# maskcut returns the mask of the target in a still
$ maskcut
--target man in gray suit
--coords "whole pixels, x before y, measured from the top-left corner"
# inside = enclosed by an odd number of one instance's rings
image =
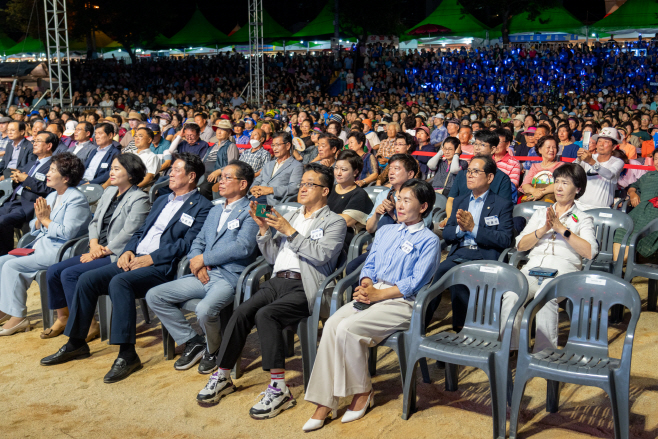
[[[266,163],[263,168],[261,173],[256,178],[250,192],[256,199],[257,203],[262,204],[274,205],[281,201],[284,197],[297,193],[303,172],[303,165],[291,156],[292,139],[290,134],[285,132],[279,132],[274,135],[272,143],[272,148],[274,153],[275,159]]]
[[[216,356],[221,340],[220,313],[226,306],[232,306],[238,279],[242,271],[255,260],[258,254],[255,237],[259,228],[249,214],[249,202],[246,194],[254,178],[253,167],[243,162],[234,159],[225,167],[219,182],[219,194],[226,199],[225,204],[212,208],[202,229],[193,242],[188,257],[192,274],[177,280],[160,285],[148,291],[145,299],[179,346],[185,344],[184,352],[174,365],[176,370],[187,370],[200,361],[198,372],[206,375],[217,369]],[[206,335],[206,340],[194,330],[178,306],[191,299],[201,299],[195,310],[200,325]]]
[[[98,148],[91,140],[94,133],[94,126],[88,122],[81,122],[76,127],[74,133],[74,140],[77,141],[72,143],[67,151],[72,153],[82,160],[83,163],[85,163],[90,154]]]
[[[258,245],[268,263],[273,264],[272,277],[248,300],[235,310],[226,328],[217,357],[218,371],[212,374],[207,385],[197,396],[198,403],[217,403],[222,397],[237,390],[230,379],[230,370],[239,360],[248,335],[255,324],[258,329],[262,358],[262,368],[271,372],[271,381],[260,402],[251,408],[250,417],[257,419],[272,418],[296,403],[285,382],[285,351],[282,330],[311,315],[319,285],[335,270],[346,232],[346,223],[344,219],[331,211],[327,205],[327,199],[334,182],[333,169],[313,162],[305,167],[299,194],[300,209],[282,216],[274,209],[264,218],[256,216],[256,202],[251,203],[250,214],[260,229],[257,238]],[[282,141],[280,136],[274,142]]]

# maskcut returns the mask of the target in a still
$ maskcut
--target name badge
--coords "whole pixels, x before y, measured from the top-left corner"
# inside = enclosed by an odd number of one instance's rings
[[[108,165],[110,164],[106,163],[101,163],[100,167],[104,169],[108,168]]]
[[[485,217],[485,224],[488,226],[494,226],[499,224],[499,221],[497,216],[488,216],[490,217]]]
[[[34,174],[34,178],[39,181],[45,181],[45,175],[42,173],[37,172],[37,173]]]
[[[414,248],[413,244],[409,241],[406,241],[402,244],[401,249],[405,254],[409,254],[413,249]]]
[[[238,228],[239,226],[239,221],[238,219],[234,219],[227,224],[227,228],[228,230],[232,230]]]
[[[317,240],[323,237],[323,230],[321,229],[316,229],[312,231],[311,232],[311,239],[313,240]]]
[[[185,225],[189,227],[191,227],[194,221],[194,218],[189,215],[184,213],[184,214],[181,215],[180,221]]]

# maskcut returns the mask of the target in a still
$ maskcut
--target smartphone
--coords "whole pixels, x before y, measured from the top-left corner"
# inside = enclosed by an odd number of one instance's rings
[[[256,210],[256,216],[262,218],[266,218],[268,213],[272,213],[272,206],[264,204],[258,204]]]
[[[367,304],[360,302],[353,302],[353,307],[358,310],[364,310],[370,307],[371,305],[372,304]]]
[[[591,136],[592,133],[589,131],[585,132],[584,131],[582,138],[582,148],[584,148],[589,149],[589,145]]]

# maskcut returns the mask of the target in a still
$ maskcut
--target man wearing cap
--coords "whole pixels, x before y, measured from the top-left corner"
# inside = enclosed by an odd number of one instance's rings
[[[238,145],[242,148],[248,147],[249,143],[249,136],[243,134],[245,127],[245,122],[239,122],[234,125],[233,129],[234,133],[236,146]]]
[[[434,118],[434,127],[431,133],[430,138],[430,144],[434,147],[439,149],[443,142],[448,136],[448,131],[444,124],[445,115],[440,111]]]
[[[33,145],[25,137],[26,126],[24,122],[14,121],[8,123],[7,133],[11,143],[8,146],[6,153],[0,160],[0,175],[7,169],[22,169],[27,163],[35,160],[36,158],[33,153]],[[0,181],[4,180],[4,176],[0,176]]]
[[[588,210],[596,208],[606,208],[611,206],[619,177],[624,165],[624,161],[611,155],[615,146],[620,143],[620,136],[618,131],[611,127],[606,127],[599,133],[596,143],[596,154],[592,154],[588,148],[579,148],[578,157],[574,163],[579,164],[587,172],[587,186],[584,194],[576,202],[580,210]]]
[[[160,125],[152,123],[148,123],[145,127],[150,128],[154,135],[153,141],[150,146],[152,152],[157,155],[164,155],[171,145],[171,142],[167,140],[163,137],[163,133],[161,133],[161,129]]]
[[[245,128],[243,132],[243,135],[250,137],[252,132],[255,127],[255,121],[253,118],[249,117],[244,117]]]
[[[120,143],[122,148],[126,148],[133,139],[138,123],[142,121],[142,117],[140,113],[131,111],[128,116],[128,120],[130,129],[124,136]]]
[[[209,126],[207,122],[208,118],[207,114],[202,112],[195,115],[194,118],[195,123],[199,126],[200,130],[200,139],[206,142],[210,142],[210,140],[214,137],[214,133],[213,129]]]
[[[25,110],[21,109],[17,109],[12,116],[13,120],[16,121],[24,121],[25,117]]]
[[[96,149],[90,153],[85,162],[85,172],[79,185],[92,184],[103,184],[108,181],[112,162],[115,156],[121,152],[118,148],[112,145],[114,133],[114,127],[108,123],[104,123],[99,125],[95,131],[96,143]],[[79,127],[84,125],[80,123]]]
[[[7,132],[8,125],[13,119],[5,116],[0,118],[0,158],[4,155],[7,147],[13,143],[9,138]]]

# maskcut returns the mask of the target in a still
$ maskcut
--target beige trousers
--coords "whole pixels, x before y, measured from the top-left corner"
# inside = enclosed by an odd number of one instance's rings
[[[400,298],[387,300],[376,304],[361,312],[353,308],[353,302],[346,304],[327,320],[323,329],[323,333],[305,397],[307,401],[334,409],[338,408],[339,398],[370,391],[372,387],[368,366],[369,347],[375,346],[395,332],[407,330],[410,324],[414,301]]]

